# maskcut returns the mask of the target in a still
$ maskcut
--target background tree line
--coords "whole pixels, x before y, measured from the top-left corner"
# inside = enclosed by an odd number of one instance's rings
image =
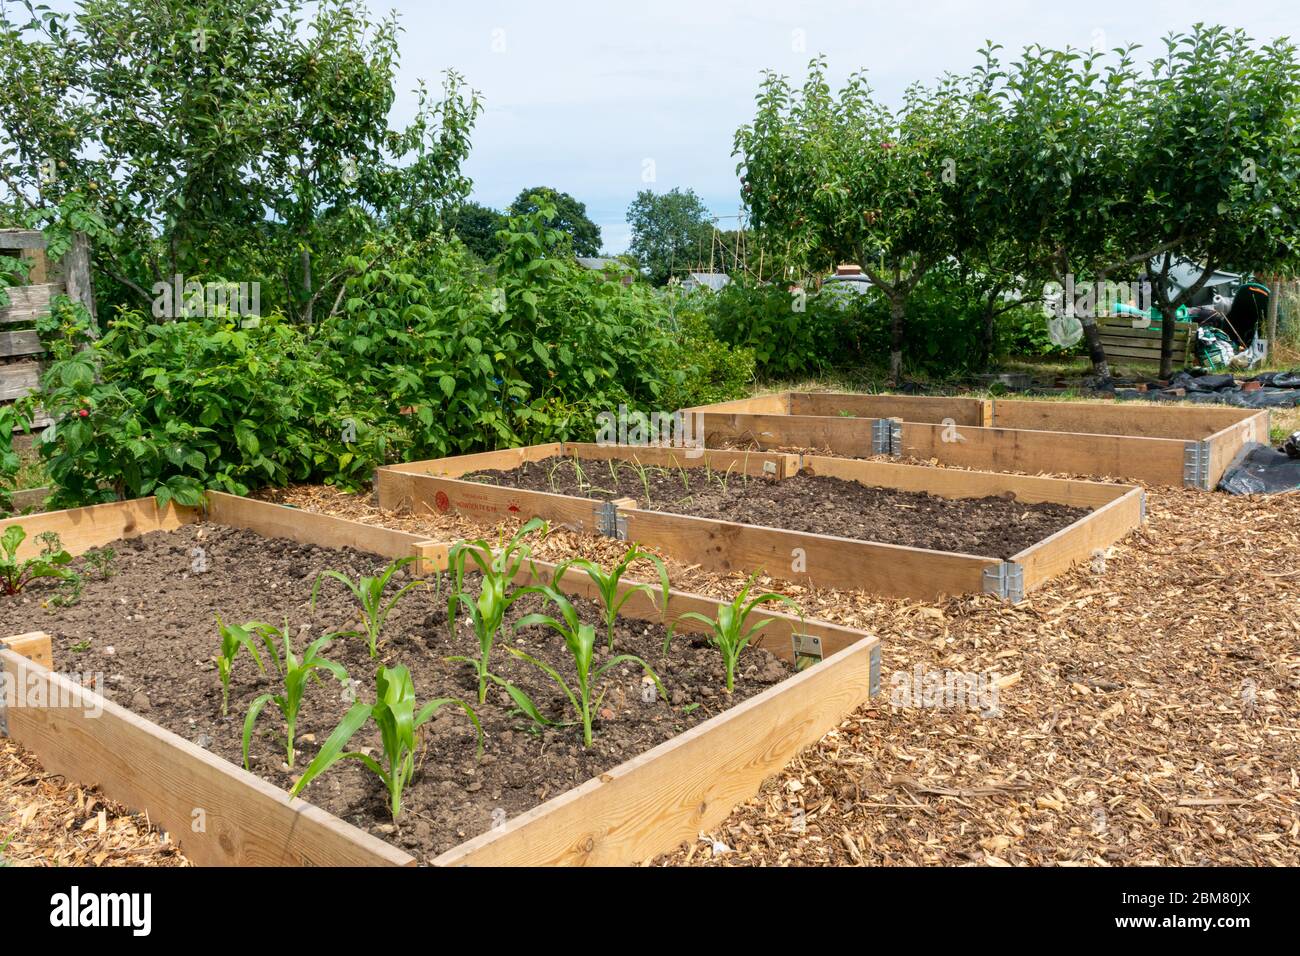
[[[1105,52],[1030,48],[1008,64],[990,44],[976,70],[909,88],[896,108],[881,102],[863,73],[852,74],[838,92],[830,89],[824,60],[814,60],[801,87],[774,72],[764,75],[754,118],[735,135],[743,199],[766,257],[792,277],[824,274],[840,262],[859,263],[889,310],[891,378],[902,374],[904,342],[918,294],[936,272],[957,273],[972,297],[986,302],[986,318],[1019,295],[1036,299],[1045,282],[1133,281],[1140,272],[1151,277],[1163,321],[1162,375],[1171,374],[1174,314],[1216,269],[1258,273],[1295,271],[1300,238],[1300,66],[1290,41],[1257,44],[1242,32],[1200,24],[1187,34],[1170,34],[1160,55],[1140,67],[1133,47]],[[1094,315],[1079,316],[1095,375],[1105,380],[1110,374]],[[1178,294],[1163,295],[1166,279],[1180,259],[1202,268],[1199,279]]]

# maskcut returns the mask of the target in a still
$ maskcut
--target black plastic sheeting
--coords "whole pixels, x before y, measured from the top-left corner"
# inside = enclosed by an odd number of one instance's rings
[[[1218,486],[1220,490],[1236,495],[1281,493],[1300,489],[1300,459],[1291,458],[1286,454],[1266,445],[1251,443],[1246,445],[1226,470]]]
[[[1168,389],[1141,391],[1129,388],[1115,388],[1115,397],[1122,400],[1183,401],[1207,404],[1220,404],[1246,408],[1287,408],[1300,406],[1300,370],[1282,372],[1268,372],[1238,381],[1233,375],[1225,373],[1195,374],[1180,372],[1170,378]],[[1248,382],[1258,382],[1261,387],[1245,390],[1241,386]],[[1185,394],[1176,394],[1175,389],[1185,390]]]

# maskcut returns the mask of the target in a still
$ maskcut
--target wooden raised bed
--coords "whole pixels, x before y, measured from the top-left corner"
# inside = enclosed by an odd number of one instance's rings
[[[1026,503],[1049,502],[1094,510],[1068,527],[1008,559],[940,551],[640,509],[630,498],[612,502],[461,480],[460,476],[484,469],[508,469],[556,455],[584,458],[616,457],[645,465],[724,468],[731,464],[781,479],[796,474],[800,456],[709,450],[693,458],[682,449],[624,447],[561,443],[398,465],[377,470],[376,483],[381,509],[418,513],[457,513],[492,524],[509,517],[540,517],[584,531],[637,542],[683,561],[722,572],[762,570],[775,577],[817,586],[864,590],[887,596],[922,599],[982,592],[1017,600],[1044,581],[1116,541],[1141,524],[1145,513],[1144,493],[1136,487],[1092,482],[951,470],[815,456],[802,456],[803,471],[879,487],[925,492],[950,499],[1012,494]]]
[[[896,456],[993,471],[1052,472],[1126,479],[1212,490],[1243,443],[1269,440],[1269,412],[1206,406],[1181,406],[789,392],[684,410],[701,414],[706,447],[741,442],[760,448],[812,448],[847,457]]]
[[[755,643],[792,662],[796,635],[819,644],[824,660],[684,733],[436,858],[437,865],[625,865],[665,852],[720,822],[800,749],[816,741],[880,688],[880,644],[861,631],[761,610],[757,618],[770,620]],[[107,797],[142,812],[167,831],[192,861],[204,865],[414,865],[411,855],[272,785],[52,670],[49,636],[37,633],[0,640],[0,670],[5,676],[0,726],[41,760],[46,770],[103,790]],[[172,505],[161,511],[150,498],[0,521],[0,528],[20,523],[29,534],[26,550],[41,531],[57,531],[70,553],[79,554],[112,541],[204,520],[328,547],[349,546],[388,557],[417,556],[424,571],[445,568],[448,543],[427,541],[416,535],[212,492],[206,514]],[[682,631],[699,632],[701,626],[678,618],[687,610],[716,615],[719,601],[674,590],[666,616]],[[661,611],[640,592],[623,605],[623,616],[661,622]],[[591,597],[592,585],[585,575],[567,575],[562,584],[565,591]],[[539,578],[549,581],[555,566],[533,561]],[[525,568],[518,580],[531,580],[533,572]]]

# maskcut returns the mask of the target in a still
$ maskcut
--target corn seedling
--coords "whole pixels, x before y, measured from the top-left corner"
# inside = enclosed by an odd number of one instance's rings
[[[403,792],[414,775],[420,728],[443,707],[450,704],[462,708],[478,731],[480,752],[482,745],[482,729],[477,715],[467,703],[453,698],[438,698],[430,701],[416,712],[416,694],[408,668],[404,666],[388,667],[380,666],[376,675],[376,702],[372,705],[359,701],[353,704],[292,789],[295,797],[319,775],[341,760],[352,759],[360,761],[381,779],[389,795],[389,807],[394,822],[400,817]],[[383,763],[364,753],[344,750],[359,730],[372,718],[379,729],[383,748]]]
[[[318,678],[317,670],[325,670],[344,685],[349,678],[343,666],[321,656],[321,652],[336,635],[325,635],[310,644],[300,659],[293,653],[288,625],[282,631],[267,623],[250,625],[265,643],[283,681],[283,694],[262,694],[252,702],[244,720],[242,747],[244,767],[248,769],[249,750],[254,725],[267,704],[274,704],[280,711],[286,724],[286,744],[287,764],[291,769],[294,764],[296,722],[308,680]],[[276,650],[273,636],[281,636],[283,644],[283,655]]]
[[[217,620],[220,638],[220,648],[217,658],[218,672],[222,687],[222,716],[226,716],[228,712],[229,689],[233,664],[241,649],[247,649],[260,671],[265,672],[265,666],[258,652],[255,639],[272,650],[266,630],[258,630],[259,625],[255,622],[241,626],[224,624],[219,616]]]
[[[34,581],[40,579],[57,579],[63,582],[76,575],[68,566],[73,560],[68,551],[51,549],[47,540],[46,547],[39,556],[19,561],[16,554],[28,534],[20,526],[11,524],[0,537],[0,595],[18,595]],[[54,541],[56,545],[58,540],[56,535]]]
[[[571,686],[555,668],[517,648],[506,647],[510,654],[535,666],[556,683],[570,703],[582,727],[584,747],[591,747],[593,715],[598,712],[604,697],[604,691],[593,701],[593,690],[607,672],[620,664],[628,662],[639,664],[653,681],[663,699],[667,699],[663,686],[654,670],[643,660],[635,655],[625,654],[615,656],[596,669],[592,668],[596,636],[594,627],[580,622],[573,606],[563,594],[548,586],[538,587],[559,609],[564,621],[542,614],[527,615],[514,625],[516,630],[533,625],[540,625],[551,628],[562,636],[574,667],[576,686]],[[506,683],[507,692],[522,712],[539,724],[549,723],[526,693],[514,685]]]
[[[769,623],[770,619],[746,627],[749,617],[758,605],[772,601],[788,604],[797,612],[803,614],[798,605],[789,597],[773,592],[765,592],[754,597],[749,597],[756,575],[752,575],[732,602],[719,608],[716,618],[710,618],[697,612],[687,612],[682,614],[678,620],[695,620],[709,628],[709,642],[721,651],[726,675],[726,692],[731,693],[734,688],[735,672],[742,653],[750,644],[755,634]]]
[[[479,644],[479,655],[475,657],[462,655],[451,657],[450,661],[468,664],[474,669],[478,684],[478,704],[485,703],[490,676],[490,665],[492,649],[509,606],[532,589],[512,589],[514,577],[531,554],[531,548],[522,538],[537,529],[546,530],[546,523],[539,518],[533,518],[521,526],[503,549],[495,555],[486,540],[462,541],[454,545],[449,552],[449,569],[453,580],[448,601],[448,622],[450,637],[455,638],[457,613],[461,605],[465,604]],[[463,586],[467,560],[472,560],[480,571],[482,582],[478,597],[471,599],[463,593]]]
[[[423,581],[412,581],[403,586],[385,603],[384,593],[391,579],[398,570],[415,561],[415,557],[406,557],[393,562],[377,577],[362,576],[356,583],[339,571],[329,570],[320,573],[313,586],[310,607],[315,608],[321,582],[325,578],[331,578],[343,584],[357,601],[360,607],[363,630],[347,632],[336,636],[361,636],[367,640],[371,658],[375,659],[378,655],[378,640],[384,624],[392,610],[403,596],[413,589],[426,586]]]
[[[637,592],[644,592],[654,601],[655,591],[649,584],[641,583],[631,587],[620,597],[618,592],[621,579],[632,564],[639,560],[647,560],[655,566],[662,588],[662,609],[666,616],[670,586],[666,567],[660,558],[633,545],[607,576],[600,565],[583,558],[572,559],[557,566],[553,580],[554,587],[558,588],[563,575],[571,566],[584,570],[596,587],[604,609],[604,622],[607,628],[608,649],[612,652],[614,643],[614,632],[617,616],[623,605]]]

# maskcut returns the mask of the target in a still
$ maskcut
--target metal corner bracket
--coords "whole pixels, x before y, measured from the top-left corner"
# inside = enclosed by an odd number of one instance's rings
[[[1024,598],[1024,585],[1023,566],[1014,562],[1002,561],[997,564],[986,566],[983,571],[983,593],[992,594],[1016,604]]]
[[[608,501],[597,505],[595,509],[595,518],[596,530],[600,535],[620,540],[627,540],[627,515],[620,514],[615,504]]]
[[[1209,490],[1210,448],[1208,441],[1189,441],[1184,443],[1184,467],[1183,472],[1184,486],[1204,490]]]

